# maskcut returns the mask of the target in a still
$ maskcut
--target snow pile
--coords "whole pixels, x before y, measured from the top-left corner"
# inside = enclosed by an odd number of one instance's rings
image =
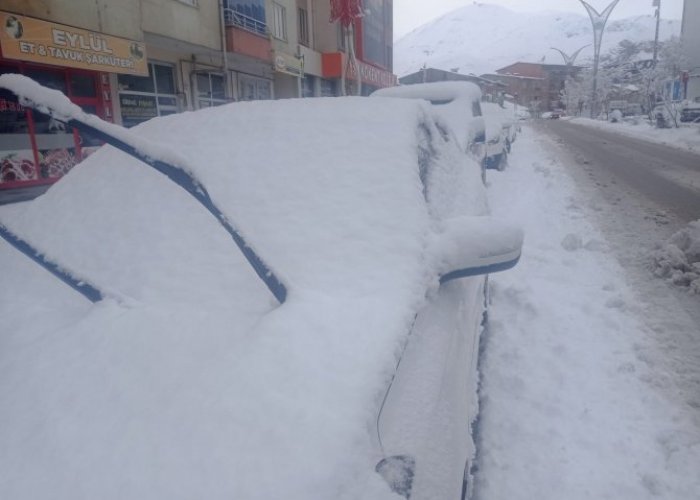
[[[650,123],[647,117],[634,116],[625,118],[615,123],[587,118],[578,117],[568,119],[574,123],[612,132],[627,136],[695,152],[700,152],[700,124],[681,123],[679,128],[672,128],[660,129]]]
[[[668,241],[652,253],[651,260],[652,270],[656,276],[667,279],[676,285],[687,287],[691,293],[700,294],[700,219],[690,223],[684,228],[672,235]]]
[[[426,103],[401,99],[335,98],[241,103],[151,120],[128,132],[144,138],[143,148],[154,141],[168,158],[177,154],[256,250],[289,286],[289,300],[280,308],[217,221],[181,189],[140,162],[108,146],[99,149],[36,201],[0,211],[2,222],[51,257],[130,299],[119,304],[109,299],[93,306],[8,246],[0,244],[3,284],[0,296],[0,498],[147,498],[344,499],[393,497],[373,467],[380,457],[372,437],[381,395],[427,288],[437,283],[428,249],[434,228],[431,214],[454,216],[485,211],[485,199],[478,193],[453,199],[480,179],[478,167],[468,168],[458,149],[433,159],[423,185],[418,157],[426,129],[435,138],[441,137],[430,120]]]

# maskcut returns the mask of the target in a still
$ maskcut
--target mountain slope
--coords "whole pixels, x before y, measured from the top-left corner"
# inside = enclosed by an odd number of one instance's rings
[[[548,11],[534,14],[517,12],[499,6],[476,3],[451,12],[416,29],[394,43],[394,72],[400,76],[416,71],[425,65],[446,70],[457,68],[459,73],[488,73],[517,61],[538,62],[544,57],[546,63],[561,64],[564,58],[550,47],[561,49],[568,54],[592,42],[591,21],[585,13],[580,14]],[[608,22],[603,39],[602,53],[606,52],[625,39],[636,42],[654,39],[655,21],[654,16],[638,16]],[[661,40],[680,33],[680,20],[662,20],[660,35]],[[583,50],[577,59],[579,63],[592,59],[593,49],[592,45]]]

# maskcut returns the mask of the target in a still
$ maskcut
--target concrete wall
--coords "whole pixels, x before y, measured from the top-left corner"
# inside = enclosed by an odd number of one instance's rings
[[[219,10],[219,0],[198,0],[198,6],[194,7],[178,0],[1,0],[0,9],[49,21],[140,41],[144,39],[143,32],[148,32],[216,50],[221,50],[221,40]]]
[[[700,69],[700,0],[684,0],[684,7],[682,29],[682,34],[681,36],[684,49],[684,53],[687,60],[687,69]]]
[[[337,23],[330,23],[330,1],[326,0],[312,0],[311,2],[313,13],[313,29],[315,36],[315,42],[314,49],[320,52],[338,52],[338,28]]]
[[[220,27],[219,0],[199,0],[197,8],[176,0],[141,0],[142,24],[142,30],[148,32],[187,42],[201,46],[220,50],[222,41]],[[112,0],[108,3],[119,3],[124,0]]]
[[[10,11],[31,17],[112,35],[140,41],[143,37],[141,27],[141,10],[139,6],[139,0],[1,0],[0,5],[0,10]]]

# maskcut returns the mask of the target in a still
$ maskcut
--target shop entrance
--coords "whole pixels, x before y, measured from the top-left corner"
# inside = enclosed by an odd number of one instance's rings
[[[95,139],[70,128],[46,115],[23,107],[11,92],[0,89],[0,190],[53,184],[85,157],[102,144]],[[5,61],[0,61],[0,74],[11,73],[21,73],[33,79],[42,85],[61,91],[85,111],[105,118],[104,98],[109,99],[108,81],[101,82],[101,73],[82,70],[58,68]],[[107,96],[102,95],[104,85],[107,85]]]

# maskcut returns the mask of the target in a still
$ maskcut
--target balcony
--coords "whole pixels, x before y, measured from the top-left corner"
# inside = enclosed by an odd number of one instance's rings
[[[227,51],[244,55],[265,61],[272,61],[272,48],[270,39],[267,33],[267,27],[265,22],[250,16],[241,13],[231,8],[224,8],[224,19],[226,27],[226,45]]]
[[[224,8],[224,20],[227,27],[230,26],[235,27],[261,35],[266,36],[267,34],[267,27],[265,21],[245,14],[232,8]]]

